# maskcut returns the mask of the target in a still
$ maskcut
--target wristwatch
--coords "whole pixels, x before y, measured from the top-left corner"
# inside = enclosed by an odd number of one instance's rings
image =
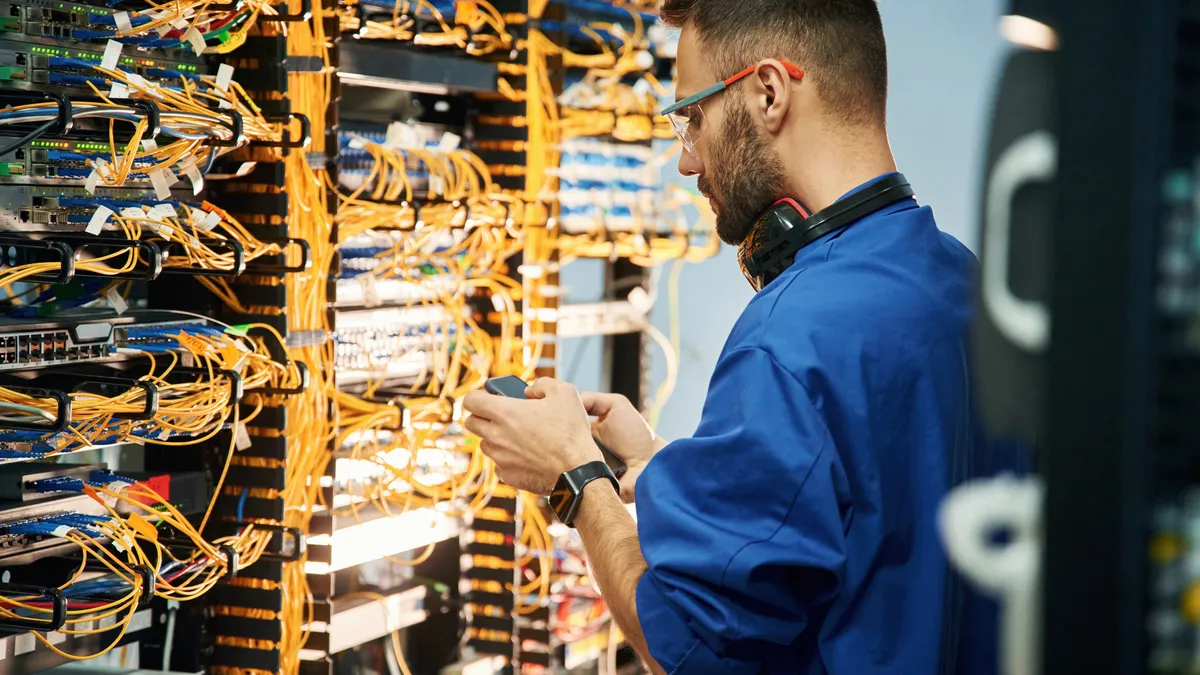
[[[584,488],[591,482],[598,479],[608,479],[619,494],[620,484],[612,471],[604,461],[592,461],[560,475],[555,487],[548,499],[551,508],[559,520],[568,527],[574,527],[574,520],[582,499]]]

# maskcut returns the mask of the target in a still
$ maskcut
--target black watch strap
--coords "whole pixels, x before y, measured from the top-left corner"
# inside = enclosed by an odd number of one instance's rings
[[[584,488],[591,482],[598,479],[608,479],[619,495],[620,489],[619,481],[604,461],[593,461],[562,474],[549,498],[549,503],[557,518],[568,527],[574,527],[574,520],[582,500]]]

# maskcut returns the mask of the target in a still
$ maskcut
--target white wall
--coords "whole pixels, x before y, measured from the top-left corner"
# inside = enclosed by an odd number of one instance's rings
[[[1004,47],[996,28],[1003,4],[1000,0],[882,0],[880,4],[888,40],[891,76],[889,120],[892,144],[900,167],[915,187],[920,201],[933,206],[940,227],[973,248],[977,240],[977,206],[984,147],[995,81]],[[663,410],[658,430],[667,439],[691,435],[698,423],[709,379],[727,334],[752,294],[738,268],[733,251],[726,248],[715,259],[685,268],[681,280],[680,309],[682,340],[679,380],[674,395]],[[573,380],[582,390],[599,387],[603,339],[569,340],[562,347],[561,374],[567,376],[569,363],[576,360]],[[564,284],[571,286],[570,302],[598,299],[603,276],[599,262],[570,265],[564,272]],[[669,329],[665,269],[653,320],[665,333]],[[663,375],[663,358],[656,352],[653,380],[656,387]],[[680,178],[671,163],[668,179],[695,186],[693,181]],[[587,351],[576,361],[579,348]]]

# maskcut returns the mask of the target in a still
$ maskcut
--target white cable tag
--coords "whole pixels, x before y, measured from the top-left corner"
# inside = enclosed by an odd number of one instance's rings
[[[235,434],[235,446],[238,451],[245,450],[252,446],[252,441],[247,429],[245,423],[239,422],[236,427]]]
[[[376,282],[376,276],[372,273],[368,272],[363,274],[358,275],[356,279],[362,290],[363,294],[363,305],[368,308],[381,306],[382,303],[379,294]]]
[[[357,135],[352,134],[348,146],[353,149],[364,149],[366,146],[366,141],[361,137]]]
[[[119,99],[128,98],[129,94],[128,88],[122,82],[113,81],[108,96],[109,99]]]
[[[158,440],[163,441],[169,440],[173,432],[169,429],[163,429],[157,436]]]
[[[113,40],[109,40],[106,45],[99,68],[106,70],[112,71],[116,70],[119,62],[122,47],[121,43],[117,42]]]
[[[181,17],[170,21],[171,26],[176,29],[182,30],[186,29],[189,25],[189,21],[185,18]]]
[[[160,199],[169,199],[171,196],[170,186],[178,180],[170,169],[160,168],[150,171],[149,176],[157,198]]]
[[[121,208],[120,213],[123,218],[137,219],[145,219],[148,215],[140,208],[131,207]]]
[[[153,22],[160,22],[167,18],[171,13],[165,10],[157,11],[152,10],[147,13],[152,17]],[[173,28],[168,21],[158,26],[154,29],[160,37],[164,37],[167,33],[172,32]]]
[[[68,525],[60,525],[52,530],[50,534],[55,537],[65,538],[67,533],[71,532],[74,528]]]
[[[504,313],[507,309],[502,298],[499,294],[492,294],[490,298],[492,304],[496,312]]]
[[[442,137],[438,148],[441,153],[448,153],[457,150],[461,141],[461,137],[450,132],[445,132]]]
[[[191,44],[193,50],[196,55],[202,55],[206,47],[204,37],[195,27],[191,27],[184,34],[184,39]]]
[[[192,158],[188,157],[179,163],[179,167],[181,171],[191,182],[193,195],[197,195],[204,189],[204,179]]]
[[[119,315],[124,314],[128,309],[128,305],[124,298],[117,292],[116,288],[110,288],[105,295],[106,299],[115,312]]]
[[[133,32],[133,27],[128,12],[124,11],[120,11],[113,15],[114,22],[116,26],[118,35],[125,35]]]
[[[93,169],[88,176],[85,181],[84,187],[89,194],[95,194],[95,190],[100,180],[100,176],[97,170]]]
[[[178,218],[179,216],[173,205],[164,203],[155,205],[151,210],[151,212],[159,215],[165,218]]]
[[[113,211],[107,207],[103,206],[98,206],[91,217],[87,226],[85,232],[92,235],[99,235],[111,215],[113,215]]]
[[[189,368],[194,367],[194,359],[190,351],[183,350],[179,354],[180,362],[182,367]]]
[[[227,64],[219,64],[215,80],[216,88],[222,91],[227,91],[232,81],[235,70],[233,67]]]
[[[130,84],[136,88],[146,90],[150,93],[149,91],[151,88],[146,80],[139,74],[135,72],[126,72],[126,78]]]
[[[223,99],[218,99],[218,107],[221,109],[233,109],[233,104],[227,100]]]
[[[153,139],[143,139],[141,143],[143,150],[147,154],[156,152],[158,148],[157,142]]]
[[[174,229],[165,223],[157,223],[152,226],[159,236],[165,239],[169,239],[174,233]],[[165,251],[163,257],[167,257]]]
[[[419,146],[420,142],[416,130],[408,124],[403,122],[392,122],[388,127],[386,132],[384,145],[389,148],[393,149],[414,148]]]
[[[243,162],[238,168],[235,173],[235,177],[243,177],[247,175],[256,167],[257,163],[256,161],[250,161],[246,162]]]
[[[197,225],[205,231],[212,231],[221,221],[221,216],[214,212],[207,212],[202,222]]]

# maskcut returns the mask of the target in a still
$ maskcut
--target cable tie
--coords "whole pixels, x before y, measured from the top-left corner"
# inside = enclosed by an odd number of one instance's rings
[[[113,211],[105,206],[98,206],[91,217],[87,226],[84,231],[91,235],[99,235],[109,218],[113,215]]]
[[[115,71],[119,62],[122,47],[121,43],[117,42],[113,40],[109,40],[106,44],[102,59],[99,67],[104,70]]]
[[[106,299],[118,316],[119,315],[123,315],[128,309],[128,305],[124,298],[118,293],[115,287],[108,289],[105,295]]]

